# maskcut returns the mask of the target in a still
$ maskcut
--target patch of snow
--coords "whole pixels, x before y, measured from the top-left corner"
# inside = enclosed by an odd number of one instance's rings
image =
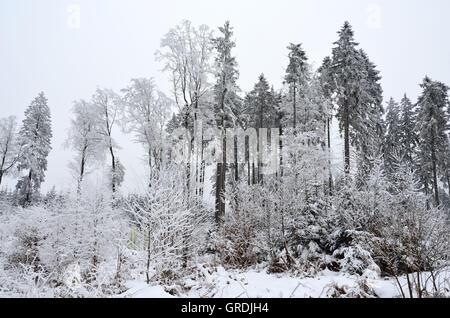
[[[145,282],[139,281],[131,281],[127,283],[128,290],[124,293],[119,296],[129,298],[173,298],[174,296],[165,291],[164,287],[160,285],[149,285]]]
[[[332,272],[328,270],[323,271],[314,277],[298,277],[288,274],[269,274],[264,271],[250,270],[245,272],[241,272],[234,270],[226,270],[222,267],[210,268],[199,266],[199,270],[202,275],[201,279],[194,280],[192,278],[186,279],[183,286],[190,290],[183,294],[179,297],[202,298],[200,297],[223,298],[322,298],[327,297],[327,290],[333,286],[337,286],[346,289],[351,289],[358,288],[358,276],[348,274]],[[120,296],[127,297],[174,297],[168,294],[162,286],[150,286],[144,283],[132,282],[128,291]],[[377,293],[381,297],[394,297],[398,294],[394,282],[390,280],[385,281],[379,278],[373,280],[372,284]]]

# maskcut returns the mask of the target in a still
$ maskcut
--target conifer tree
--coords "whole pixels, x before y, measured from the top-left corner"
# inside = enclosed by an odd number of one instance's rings
[[[253,90],[248,93],[245,98],[243,116],[247,127],[255,128],[259,138],[259,128],[271,128],[276,127],[279,117],[279,110],[278,99],[273,88],[271,88],[263,73],[261,74]],[[252,163],[251,171],[253,184],[258,183],[262,180],[261,167],[261,159],[258,155],[258,167],[255,167]],[[259,144],[257,149],[259,154]]]
[[[25,112],[25,116],[19,134],[20,143],[22,150],[18,165],[19,172],[27,172],[19,180],[16,186],[19,204],[23,206],[30,205],[33,201],[34,197],[39,194],[40,187],[45,178],[45,172],[47,169],[47,158],[51,148],[51,142],[52,134],[50,110],[47,104],[47,99],[42,91],[32,102]]]
[[[361,48],[360,53],[362,60],[362,66],[365,77],[361,84],[360,100],[362,104],[360,107],[366,110],[366,119],[362,121],[366,123],[366,133],[359,136],[367,138],[358,144],[358,148],[360,148],[366,156],[366,163],[371,161],[380,155],[385,132],[385,123],[383,119],[384,109],[382,105],[383,99],[382,93],[383,93],[380,82],[381,78],[380,73],[376,68],[376,65],[371,61],[366,53]]]
[[[332,52],[332,68],[334,83],[334,90],[337,94],[337,102],[338,106],[336,115],[339,121],[339,126],[341,133],[344,132],[344,169],[347,174],[350,172],[350,143],[351,133],[350,129],[359,130],[362,123],[360,114],[365,112],[359,108],[360,88],[360,83],[364,78],[364,74],[361,65],[361,59],[359,51],[357,49],[358,44],[354,40],[354,33],[349,23],[345,21],[344,25],[338,33],[339,37]]]
[[[401,138],[400,116],[400,108],[397,102],[392,98],[388,102],[386,118],[386,135],[384,145],[385,167],[386,165],[388,173],[391,169],[395,168],[393,164],[393,160],[396,155],[402,152],[402,149],[400,149],[401,144],[398,143]]]
[[[289,59],[289,63],[286,70],[286,74],[284,79],[285,83],[289,85],[289,95],[292,96],[292,121],[294,130],[297,126],[297,108],[298,94],[304,94],[304,87],[306,86],[310,76],[309,71],[308,65],[307,63],[308,59],[305,52],[302,48],[301,44],[296,44],[290,43],[288,47],[287,47],[289,51],[288,55]]]
[[[434,201],[436,205],[440,205],[438,182],[438,168],[444,166],[447,159],[449,144],[448,138],[449,124],[449,118],[448,109],[449,105],[448,94],[449,87],[438,81],[433,81],[427,75],[420,86],[423,90],[417,102],[417,123],[416,128],[419,135],[418,158],[421,177],[426,193],[428,192],[428,186],[431,182],[434,194]]]
[[[336,94],[337,116],[341,133],[344,132],[344,171],[348,174],[350,170],[350,145],[354,145],[359,150],[363,166],[368,166],[372,160],[378,154],[382,138],[384,126],[382,119],[383,111],[382,104],[382,91],[379,82],[381,78],[375,66],[369,59],[365,52],[357,48],[358,44],[354,39],[354,33],[349,23],[345,21],[344,25],[338,33],[339,37],[332,52],[333,57],[331,62],[333,90]]]
[[[399,120],[400,120],[399,127],[400,125],[400,138],[397,142],[403,149],[403,159],[409,167],[413,167],[413,155],[417,146],[417,134],[415,128],[416,123],[416,119],[414,116],[414,106],[410,100],[405,94],[400,103],[401,113]]]
[[[222,218],[225,213],[225,203],[224,198],[225,194],[226,176],[227,165],[226,158],[227,154],[226,143],[225,129],[236,125],[240,106],[240,100],[237,94],[239,90],[236,82],[239,75],[236,59],[232,55],[231,50],[235,47],[235,43],[232,38],[233,33],[233,29],[230,25],[229,21],[226,21],[223,27],[218,27],[222,35],[212,40],[217,54],[215,60],[215,71],[216,83],[214,87],[215,102],[214,107],[215,120],[218,128],[222,130],[222,154],[223,158],[221,163],[217,163],[215,188],[216,220]],[[236,160],[235,164],[235,178],[238,169]]]

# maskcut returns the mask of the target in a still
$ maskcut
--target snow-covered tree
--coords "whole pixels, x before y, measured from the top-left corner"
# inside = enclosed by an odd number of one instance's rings
[[[328,111],[326,120],[327,122],[327,142],[328,148],[331,148],[331,137],[330,126],[333,115],[333,94],[334,81],[332,71],[332,61],[330,57],[325,57],[322,64],[317,71],[319,79],[321,84],[322,90],[324,96],[323,96],[327,103],[327,107]]]
[[[397,154],[403,153],[402,145],[398,143],[401,140],[402,130],[400,119],[401,118],[400,107],[396,101],[392,97],[388,103],[387,107],[386,122],[386,133],[384,145],[384,157],[387,169],[390,170],[395,168],[393,164],[393,157]]]
[[[449,197],[450,197],[450,146],[449,146],[447,150],[447,155],[443,155],[443,161],[440,166],[441,174],[442,175],[441,180],[447,188]],[[448,141],[449,145],[450,145],[450,135],[449,133]]]
[[[363,81],[361,83],[360,104],[361,102],[360,110],[365,109],[366,114],[363,114],[362,122],[366,124],[364,128],[360,128],[366,131],[358,134],[356,144],[358,148],[362,153],[364,161],[364,165],[370,169],[371,162],[373,162],[376,157],[382,154],[382,147],[384,140],[385,130],[384,113],[384,109],[382,104],[383,100],[383,91],[380,82],[381,78],[380,73],[376,68],[376,65],[371,61],[366,53],[361,48],[359,52],[361,57],[362,65],[365,76]]]
[[[427,208],[427,196],[420,192],[421,187],[417,181],[414,173],[407,164],[401,163],[396,169],[392,186],[393,190],[389,206],[381,217],[377,233],[380,238],[374,245],[374,253],[379,254],[379,262],[385,266],[385,271],[396,278],[403,297],[424,297],[427,281],[431,281],[433,293],[439,294],[438,285],[436,279],[436,274],[440,269],[442,261],[449,249],[450,239],[447,218],[443,210],[436,207]],[[408,274],[406,287],[398,281],[397,277],[404,272]],[[408,294],[403,290],[408,287]]]
[[[113,266],[103,266],[107,264],[115,265],[118,258],[117,252],[119,246],[125,245],[124,238],[129,232],[121,210],[113,209],[110,203],[112,194],[109,184],[101,182],[101,184],[87,184],[80,193],[73,197],[69,195],[57,195],[45,204],[17,210],[6,217],[8,224],[0,227],[0,234],[8,236],[8,240],[1,239],[2,255],[7,257],[9,271],[7,275],[12,276],[17,289],[34,287],[39,291],[51,289],[53,297],[74,297],[103,296],[111,292],[118,293],[117,269]],[[76,281],[68,280],[70,274],[76,274]]]
[[[289,59],[289,62],[284,80],[289,87],[289,96],[292,101],[292,121],[294,130],[297,126],[297,104],[298,96],[302,97],[304,95],[304,91],[310,77],[310,72],[308,63],[308,59],[305,52],[300,44],[296,44],[290,43],[291,44],[287,47],[289,51],[288,55]]]
[[[75,101],[73,106],[72,111],[75,116],[71,121],[71,125],[65,146],[76,152],[74,160],[70,163],[70,167],[74,174],[77,181],[77,191],[81,192],[81,185],[85,177],[93,166],[104,158],[105,150],[103,143],[103,138],[99,133],[98,118],[95,107],[90,103],[83,100]]]
[[[151,181],[152,186],[147,188],[143,195],[133,195],[125,203],[125,210],[132,217],[131,225],[135,227],[136,231],[133,248],[142,251],[142,268],[148,284],[154,279],[163,279],[170,280],[178,277],[182,271],[195,256],[203,240],[211,220],[207,218],[201,206],[187,201],[183,194],[183,185],[180,181],[184,172],[175,165],[169,164],[151,175]],[[156,272],[153,278],[152,271]]]
[[[126,131],[134,133],[137,142],[142,144],[146,151],[148,166],[150,175],[154,169],[158,170],[161,166],[166,146],[165,143],[166,138],[165,133],[165,128],[169,119],[172,102],[166,95],[157,89],[153,79],[141,78],[137,79],[132,79],[130,85],[126,88],[122,90],[123,96],[122,101],[124,108],[124,116],[123,121]]]
[[[383,111],[381,104],[382,100],[382,95],[381,87],[379,83],[380,77],[374,65],[363,51],[357,48],[358,44],[354,40],[354,33],[349,23],[345,21],[344,25],[338,33],[339,38],[334,47],[332,61],[333,90],[336,95],[335,98],[337,105],[337,116],[341,133],[344,132],[344,169],[348,174],[350,171],[350,146],[351,144],[361,151],[361,155],[364,165],[369,164],[371,157],[374,158],[379,150],[383,133],[382,115]]]
[[[19,158],[20,146],[18,137],[18,133],[17,122],[16,117],[12,116],[4,118],[0,118],[0,185],[1,185],[3,177],[12,172]]]
[[[211,60],[213,48],[212,41],[212,32],[207,25],[200,25],[198,28],[194,27],[190,21],[185,20],[181,24],[174,27],[165,35],[161,41],[162,50],[156,51],[156,58],[164,64],[163,70],[170,74],[174,97],[179,113],[181,126],[187,129],[191,127],[195,130],[198,121],[207,115],[202,107],[203,101],[207,98],[207,94],[211,87],[208,78],[211,73],[211,69],[212,65]],[[191,190],[191,158],[189,155],[186,165],[186,190],[188,194]],[[199,176],[199,163],[203,160],[198,158],[198,152],[195,157],[195,176]]]
[[[277,127],[277,123],[279,118],[279,100],[273,88],[269,84],[263,73],[258,77],[258,81],[254,86],[253,90],[246,94],[244,102],[242,117],[246,127],[255,128],[259,137],[259,128],[272,128]],[[252,162],[251,175],[252,183],[259,183],[262,179],[261,167],[262,162],[259,142],[258,145],[258,162],[256,167]]]
[[[19,142],[22,149],[20,157],[18,161],[18,168],[20,172],[27,172],[19,180],[16,187],[18,194],[19,205],[26,206],[32,203],[34,196],[38,194],[41,185],[45,178],[45,172],[47,169],[47,157],[51,149],[51,141],[52,135],[50,109],[47,104],[47,99],[42,91],[32,102],[25,112],[25,116],[19,134]]]
[[[184,106],[191,107],[196,110],[199,101],[209,87],[207,80],[208,75],[211,70],[210,58],[212,53],[212,43],[211,45],[212,33],[207,25],[202,25],[197,28],[193,27],[190,21],[185,20],[179,25],[173,28],[165,35],[161,41],[162,51],[157,50],[156,55],[157,59],[164,63],[164,71],[168,71],[171,75],[175,100],[180,109]]]
[[[338,33],[340,39],[334,44],[336,45],[333,49],[332,66],[333,64],[333,76],[335,84],[335,91],[337,94],[338,101],[337,116],[341,133],[344,131],[344,149],[345,169],[346,173],[350,173],[350,127],[359,122],[358,113],[358,102],[357,97],[359,93],[360,82],[364,76],[361,71],[361,67],[357,47],[358,43],[353,40],[354,33],[349,23],[346,21],[344,25]]]
[[[322,64],[317,71],[322,90],[324,102],[326,103],[326,107],[327,111],[325,115],[326,117],[326,124],[327,144],[329,155],[329,167],[330,169],[328,183],[329,193],[332,194],[333,178],[331,171],[331,123],[333,116],[334,107],[333,100],[333,94],[334,81],[332,71],[332,62],[331,58],[327,56],[323,60]]]
[[[439,168],[446,163],[449,145],[448,133],[450,128],[449,126],[450,119],[448,111],[449,104],[448,93],[449,88],[444,84],[440,82],[431,80],[429,77],[425,77],[421,85],[422,92],[418,99],[417,106],[417,120],[416,129],[419,135],[418,156],[421,178],[426,192],[428,192],[428,187],[431,182],[432,185],[435,204],[440,205],[439,197],[438,178]]]
[[[399,127],[400,127],[400,138],[397,142],[403,149],[403,159],[410,167],[414,167],[414,155],[417,145],[417,133],[415,129],[416,119],[414,113],[414,106],[410,100],[405,94],[402,99],[400,105],[401,111]]]
[[[113,131],[121,113],[121,104],[119,95],[110,89],[102,89],[98,88],[94,94],[91,102],[95,110],[97,121],[97,132],[101,137],[101,142],[103,146],[110,155],[111,164],[110,169],[111,169],[110,173],[111,187],[113,193],[115,193],[120,185],[120,175],[123,181],[123,171],[118,171],[118,159],[116,153],[118,146],[113,137]]]
[[[223,27],[219,27],[219,31],[222,33],[221,36],[213,39],[213,43],[216,53],[214,68],[216,83],[214,87],[215,102],[214,106],[215,120],[218,128],[222,130],[222,154],[223,158],[222,162],[217,163],[216,170],[215,194],[216,202],[216,219],[219,220],[225,215],[225,191],[227,163],[226,159],[227,155],[225,129],[237,126],[241,103],[239,96],[237,96],[239,89],[236,82],[238,78],[239,74],[236,60],[231,51],[235,47],[235,43],[232,38],[233,33],[233,29],[230,25],[229,21],[226,21]],[[237,175],[237,162],[235,162],[235,178]]]

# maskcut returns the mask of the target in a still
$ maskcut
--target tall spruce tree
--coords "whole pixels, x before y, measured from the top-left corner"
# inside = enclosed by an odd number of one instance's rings
[[[383,119],[384,109],[382,103],[383,103],[382,88],[380,82],[381,78],[380,73],[376,68],[376,65],[371,61],[366,53],[362,50],[360,50],[365,77],[361,86],[360,99],[363,107],[367,110],[366,125],[366,134],[361,134],[361,136],[365,136],[367,138],[358,145],[366,155],[366,161],[372,162],[374,158],[380,155],[385,131],[385,123]]]
[[[399,119],[400,133],[400,138],[397,143],[404,149],[402,154],[403,160],[409,167],[413,167],[413,155],[415,151],[417,144],[417,134],[415,128],[416,123],[416,119],[414,115],[414,106],[410,100],[405,94],[402,99],[400,104],[401,114]]]
[[[276,127],[279,120],[279,110],[278,97],[275,92],[271,87],[263,73],[258,77],[258,82],[255,84],[254,89],[247,94],[244,101],[244,105],[243,118],[244,118],[246,127],[255,128],[258,135],[258,141],[259,139],[259,128],[271,128]],[[251,169],[251,183],[255,184],[262,181],[261,166],[261,157],[258,155],[258,164],[256,168],[253,163],[249,170]],[[260,152],[259,143],[256,151]]]
[[[450,147],[449,145],[447,152],[447,153],[444,157],[444,158],[443,162],[441,166],[442,170],[442,176],[441,180],[446,186],[448,191],[448,195],[450,199]],[[450,136],[449,134],[448,142],[450,145]]]
[[[325,57],[322,63],[317,72],[319,77],[324,97],[326,100],[328,105],[328,109],[326,121],[327,145],[330,151],[331,145],[331,135],[330,126],[332,118],[333,108],[333,104],[332,99],[334,83],[332,72],[332,61],[330,57]]]
[[[19,171],[27,172],[19,180],[16,186],[18,203],[24,207],[33,203],[39,192],[42,183],[45,179],[45,172],[47,169],[47,158],[51,148],[51,142],[52,134],[50,110],[47,104],[48,100],[42,91],[32,102],[25,112],[25,116],[19,134],[20,142],[22,149],[18,164]]]
[[[231,50],[235,47],[235,43],[232,38],[233,33],[233,29],[230,25],[229,21],[226,21],[223,27],[219,27],[219,31],[221,32],[221,36],[212,40],[216,51],[215,66],[215,71],[216,83],[214,87],[214,93],[215,97],[214,110],[215,120],[218,128],[222,130],[222,154],[223,158],[221,163],[217,163],[216,169],[215,196],[216,220],[220,220],[225,215],[225,190],[227,165],[226,158],[227,154],[225,129],[237,125],[241,102],[237,93],[239,89],[237,85],[238,74],[236,58],[232,55]],[[237,179],[238,171],[237,157],[234,163],[235,173]]]
[[[417,106],[417,123],[416,127],[419,136],[418,157],[421,177],[426,193],[428,193],[428,187],[431,182],[432,184],[435,205],[440,205],[439,195],[438,178],[439,168],[444,166],[447,159],[449,145],[448,134],[450,127],[448,109],[449,105],[448,94],[449,87],[438,81],[433,81],[427,75],[420,86],[423,90],[418,99]]]
[[[346,173],[350,173],[350,127],[360,130],[361,119],[360,114],[364,112],[359,109],[359,102],[360,84],[364,77],[361,66],[361,60],[359,52],[357,49],[358,44],[354,40],[354,33],[349,23],[345,21],[344,25],[338,33],[339,37],[332,51],[332,66],[334,82],[335,85],[334,90],[337,94],[337,102],[338,106],[336,115],[339,121],[339,126],[341,133],[344,132],[344,169]]]
[[[274,127],[277,116],[276,97],[263,73],[258,77],[258,82],[254,86],[253,90],[246,95],[245,102],[245,113],[249,128],[250,127],[257,128],[269,128]]]
[[[380,78],[379,73],[364,51],[358,49],[358,43],[354,41],[354,33],[349,23],[345,22],[339,33],[339,38],[332,51],[332,58],[331,67],[333,90],[336,95],[335,99],[337,106],[337,116],[341,133],[344,132],[344,171],[348,174],[350,170],[350,145],[354,145],[359,151],[363,166],[370,162],[370,157],[374,157],[379,150],[383,129],[383,123],[382,119],[383,109],[381,104],[382,98],[382,91],[379,82]]]
[[[332,59],[328,56],[323,59],[322,65],[317,70],[323,94],[323,98],[327,105],[326,120],[326,133],[328,153],[328,168],[329,172],[328,185],[328,191],[330,195],[332,194],[333,180],[331,169],[331,123],[333,116],[334,105],[333,104],[333,93],[334,81],[332,71]]]
[[[386,120],[386,134],[384,144],[384,155],[386,170],[387,172],[391,172],[394,167],[394,160],[398,155],[403,153],[402,148],[401,150],[402,144],[398,142],[401,140],[400,111],[400,107],[396,101],[392,97],[388,103],[387,109]]]
[[[285,83],[289,85],[289,95],[292,100],[292,119],[293,129],[297,128],[297,105],[298,99],[297,95],[303,96],[304,92],[304,89],[308,82],[310,76],[309,74],[308,59],[305,52],[302,48],[301,44],[296,44],[290,43],[288,47],[287,47],[289,51],[288,55],[289,59],[289,63],[286,70],[286,74],[284,79]]]

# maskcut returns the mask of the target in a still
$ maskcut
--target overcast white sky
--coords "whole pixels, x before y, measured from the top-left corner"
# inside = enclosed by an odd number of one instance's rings
[[[338,38],[336,33],[346,19],[353,25],[356,39],[381,71],[385,101],[391,96],[399,100],[405,91],[414,101],[420,91],[418,86],[425,74],[450,85],[450,0],[380,0],[376,1],[352,0],[269,0],[160,0],[0,0],[0,117],[15,115],[22,119],[24,110],[40,91],[46,92],[52,114],[54,131],[53,150],[49,157],[49,168],[44,191],[52,186],[65,187],[70,179],[67,164],[72,154],[62,148],[70,118],[70,109],[73,100],[82,98],[89,99],[97,86],[120,90],[134,77],[154,77],[160,87],[168,93],[167,78],[160,72],[161,66],[154,60],[154,51],[158,49],[161,37],[172,27],[185,18],[196,24],[206,24],[214,29],[228,19],[234,27],[237,46],[234,52],[240,65],[240,85],[244,92],[251,89],[259,74],[263,72],[276,89],[280,87],[287,62],[287,46],[289,42],[302,42],[311,61],[318,66],[324,57],[330,54],[333,42]],[[131,137],[117,136],[121,145],[120,157],[128,170],[124,189],[130,189],[142,172],[140,162],[141,148],[129,141]],[[79,11],[79,26],[75,15]]]

